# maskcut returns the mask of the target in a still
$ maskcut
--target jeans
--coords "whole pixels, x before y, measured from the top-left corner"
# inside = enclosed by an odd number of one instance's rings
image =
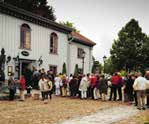
[[[122,91],[121,86],[118,86],[118,90],[119,100],[122,100]]]
[[[44,100],[48,99],[49,91],[45,91],[41,92],[42,94],[42,100]]]
[[[117,97],[117,85],[112,84],[110,94],[110,96],[109,100],[112,100],[113,94],[114,94],[114,98],[113,99],[115,101]]]

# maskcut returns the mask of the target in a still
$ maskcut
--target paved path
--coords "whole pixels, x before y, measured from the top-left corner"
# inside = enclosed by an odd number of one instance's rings
[[[134,115],[138,113],[138,111],[135,107],[131,106],[118,106],[120,107],[115,107],[107,109],[100,110],[96,113],[92,115],[82,117],[71,120],[68,120],[61,123],[59,124],[110,124],[114,122],[116,122],[123,119],[127,118]]]

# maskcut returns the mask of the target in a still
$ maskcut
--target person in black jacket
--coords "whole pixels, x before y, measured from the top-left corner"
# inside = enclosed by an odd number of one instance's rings
[[[77,95],[78,87],[78,80],[75,75],[74,77],[73,75],[73,79],[70,80],[69,85],[71,94],[69,94],[73,97],[75,97]]]
[[[133,74],[129,74],[127,78],[128,79],[124,81],[125,83],[125,87],[124,92],[125,92],[127,96],[127,100],[125,101],[130,102],[134,101],[133,100],[133,88],[134,80],[133,79],[134,75]]]
[[[9,100],[14,100],[14,98],[16,91],[16,84],[14,78],[14,74],[12,74],[12,77],[11,75],[8,81],[8,85],[9,93]]]
[[[99,90],[103,101],[106,101],[107,90],[108,88],[107,80],[106,80],[104,75],[101,75],[99,83]]]

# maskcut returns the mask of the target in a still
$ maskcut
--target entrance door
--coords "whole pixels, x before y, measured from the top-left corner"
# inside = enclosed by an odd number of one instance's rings
[[[32,73],[32,63],[33,61],[24,60],[20,60],[20,75],[24,75],[24,76],[26,80],[26,85],[28,85],[26,86],[31,85]]]
[[[31,62],[22,62],[21,65],[22,65],[21,69],[22,69],[20,74],[23,74],[23,76],[26,72],[26,70],[29,70],[27,69],[32,70],[31,67]]]

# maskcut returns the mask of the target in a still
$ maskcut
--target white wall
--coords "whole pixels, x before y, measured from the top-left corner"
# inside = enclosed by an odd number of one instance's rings
[[[77,52],[78,48],[82,48],[85,50],[86,54],[85,58],[84,73],[86,73],[91,72],[92,62],[92,51],[90,47],[83,45],[77,43],[71,42],[70,46],[70,52],[66,52],[69,51],[68,46],[69,48],[69,46],[67,38],[67,34],[55,31],[51,29],[40,26],[11,16],[5,15],[0,13],[0,51],[2,47],[3,48],[4,48],[6,52],[6,56],[11,56],[11,58],[14,58],[20,53],[19,57],[22,59],[27,59],[38,60],[41,55],[42,57],[43,63],[41,67],[41,68],[45,68],[45,70],[49,70],[49,64],[58,66],[58,73],[62,71],[62,66],[64,62],[66,63],[67,67],[67,73],[68,71],[68,67],[67,63],[69,60],[70,68],[70,73],[74,73],[75,65],[78,64],[80,69],[81,67],[82,69],[82,59],[77,58]],[[25,50],[28,51],[30,55],[26,57],[26,56],[21,55],[21,51],[23,51],[20,47],[20,26],[24,23],[25,23],[29,25],[31,29],[31,50]],[[53,32],[57,33],[58,37],[58,53],[57,55],[53,54],[49,54],[49,50],[50,34]],[[13,71],[14,69],[14,60],[12,59],[10,63],[6,64],[5,70],[6,78],[7,76],[7,66],[13,66]],[[70,59],[68,59],[69,54],[70,55]]]
[[[38,60],[41,55],[42,57],[43,63],[42,67],[46,69],[47,71],[49,68],[49,64],[54,65],[56,65],[58,68],[58,72],[61,72],[63,63],[64,61],[67,65],[67,43],[68,45],[67,35],[63,33],[55,31],[51,29],[40,26],[23,20],[17,19],[17,18],[6,15],[0,13],[0,51],[2,47],[3,48],[4,48],[6,52],[6,56],[10,55],[12,58],[17,56],[23,50],[19,48],[20,46],[20,26],[24,23],[28,24],[30,26],[31,30],[31,50],[25,50],[27,51],[31,54],[30,55],[26,57],[20,54],[20,58],[25,59],[29,59]],[[53,32],[57,33],[58,37],[58,53],[57,55],[51,54],[49,54],[49,48],[50,34]],[[14,65],[13,59],[9,64],[10,65]],[[6,70],[5,70],[7,73],[7,66],[6,64]]]
[[[78,55],[78,48],[82,48],[85,52],[86,53],[84,61],[84,73],[86,74],[91,72],[92,62],[92,58],[91,60],[92,56],[92,51],[91,47],[83,45],[82,45],[78,43],[71,42],[70,47],[70,73],[71,73],[73,74],[75,69],[75,65],[78,64],[79,68],[82,68],[82,59],[78,58],[77,53]]]

